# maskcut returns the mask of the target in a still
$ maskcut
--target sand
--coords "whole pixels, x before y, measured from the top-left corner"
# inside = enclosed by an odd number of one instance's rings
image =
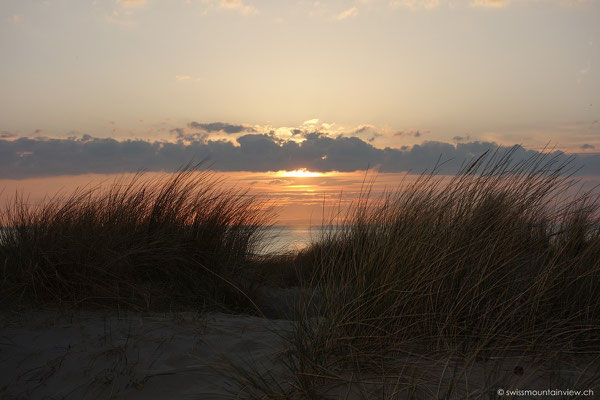
[[[252,360],[256,366],[267,365],[272,368],[282,349],[278,334],[290,328],[290,321],[267,319],[249,316],[214,313],[201,316],[192,313],[172,314],[123,314],[91,312],[68,313],[37,312],[26,315],[2,315],[2,332],[0,336],[0,398],[9,399],[211,399],[234,398],[243,391],[222,369],[227,365],[223,356],[235,361]]]
[[[233,378],[230,365],[267,372],[276,383],[286,387],[286,380],[293,379],[285,368],[286,350],[282,337],[292,331],[295,321],[285,319],[303,293],[297,289],[271,289],[264,295],[270,307],[265,307],[263,317],[217,313],[144,313],[37,311],[24,314],[0,313],[0,399],[230,399],[247,398],[248,391]],[[596,353],[567,358],[559,356],[557,362],[538,364],[528,357],[506,355],[477,360],[458,376],[453,371],[463,369],[461,360],[442,354],[424,357],[407,354],[396,359],[402,378],[394,379],[386,393],[398,391],[392,398],[405,399],[443,397],[448,383],[454,379],[452,398],[485,398],[493,398],[497,389],[597,389],[600,367]],[[355,385],[356,380],[376,382],[378,377],[358,376],[354,372],[340,377],[351,385],[323,384],[329,398],[357,399],[372,398],[384,399],[380,385]],[[521,374],[515,374],[515,368],[522,368]]]

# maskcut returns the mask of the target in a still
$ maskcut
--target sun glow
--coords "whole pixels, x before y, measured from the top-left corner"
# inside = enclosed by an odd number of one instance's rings
[[[309,171],[305,168],[301,168],[303,169],[299,169],[291,171],[281,171],[278,173],[280,176],[287,177],[318,177],[323,175],[322,173]]]

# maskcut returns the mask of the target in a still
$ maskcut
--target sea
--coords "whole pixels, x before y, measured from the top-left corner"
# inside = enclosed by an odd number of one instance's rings
[[[318,239],[322,230],[321,226],[315,227],[289,226],[277,225],[279,226],[272,226],[267,228],[264,237],[263,246],[261,246],[260,254],[279,254],[283,253],[296,252],[305,248],[314,240]],[[3,238],[3,234],[10,228],[0,227],[0,242]]]
[[[318,239],[321,233],[322,227],[284,226],[278,225],[280,226],[273,226],[266,229],[264,240],[264,245],[260,252],[263,254],[267,254],[296,252],[305,248],[314,240]]]

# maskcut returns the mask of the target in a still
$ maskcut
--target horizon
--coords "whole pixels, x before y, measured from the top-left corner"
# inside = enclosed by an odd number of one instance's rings
[[[60,188],[67,191],[88,183],[138,171],[171,172],[187,161],[209,159],[210,166],[241,185],[262,194],[273,193],[294,216],[288,219],[304,224],[314,215],[316,198],[342,192],[353,193],[367,170],[376,170],[389,185],[405,173],[420,173],[442,162],[442,173],[453,173],[460,164],[498,146],[522,145],[517,158],[525,158],[545,149],[573,155],[581,177],[594,182],[600,175],[600,75],[597,67],[600,61],[600,2],[593,0],[355,0],[274,2],[265,0],[121,0],[78,2],[73,0],[7,1],[0,6],[0,49],[4,62],[0,66],[3,94],[0,100],[0,184],[5,196],[18,190],[40,199]]]
[[[0,398],[113,398],[154,400],[188,398],[397,400],[419,398],[456,400],[549,395],[583,397],[600,393],[600,39],[600,0],[0,0],[0,317],[3,326]]]

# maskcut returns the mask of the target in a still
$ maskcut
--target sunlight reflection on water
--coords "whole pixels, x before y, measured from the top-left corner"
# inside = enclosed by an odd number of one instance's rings
[[[267,229],[265,236],[265,247],[261,253],[277,253],[296,252],[308,246],[312,240],[317,240],[321,232],[321,227],[305,227],[283,226],[274,226]]]

